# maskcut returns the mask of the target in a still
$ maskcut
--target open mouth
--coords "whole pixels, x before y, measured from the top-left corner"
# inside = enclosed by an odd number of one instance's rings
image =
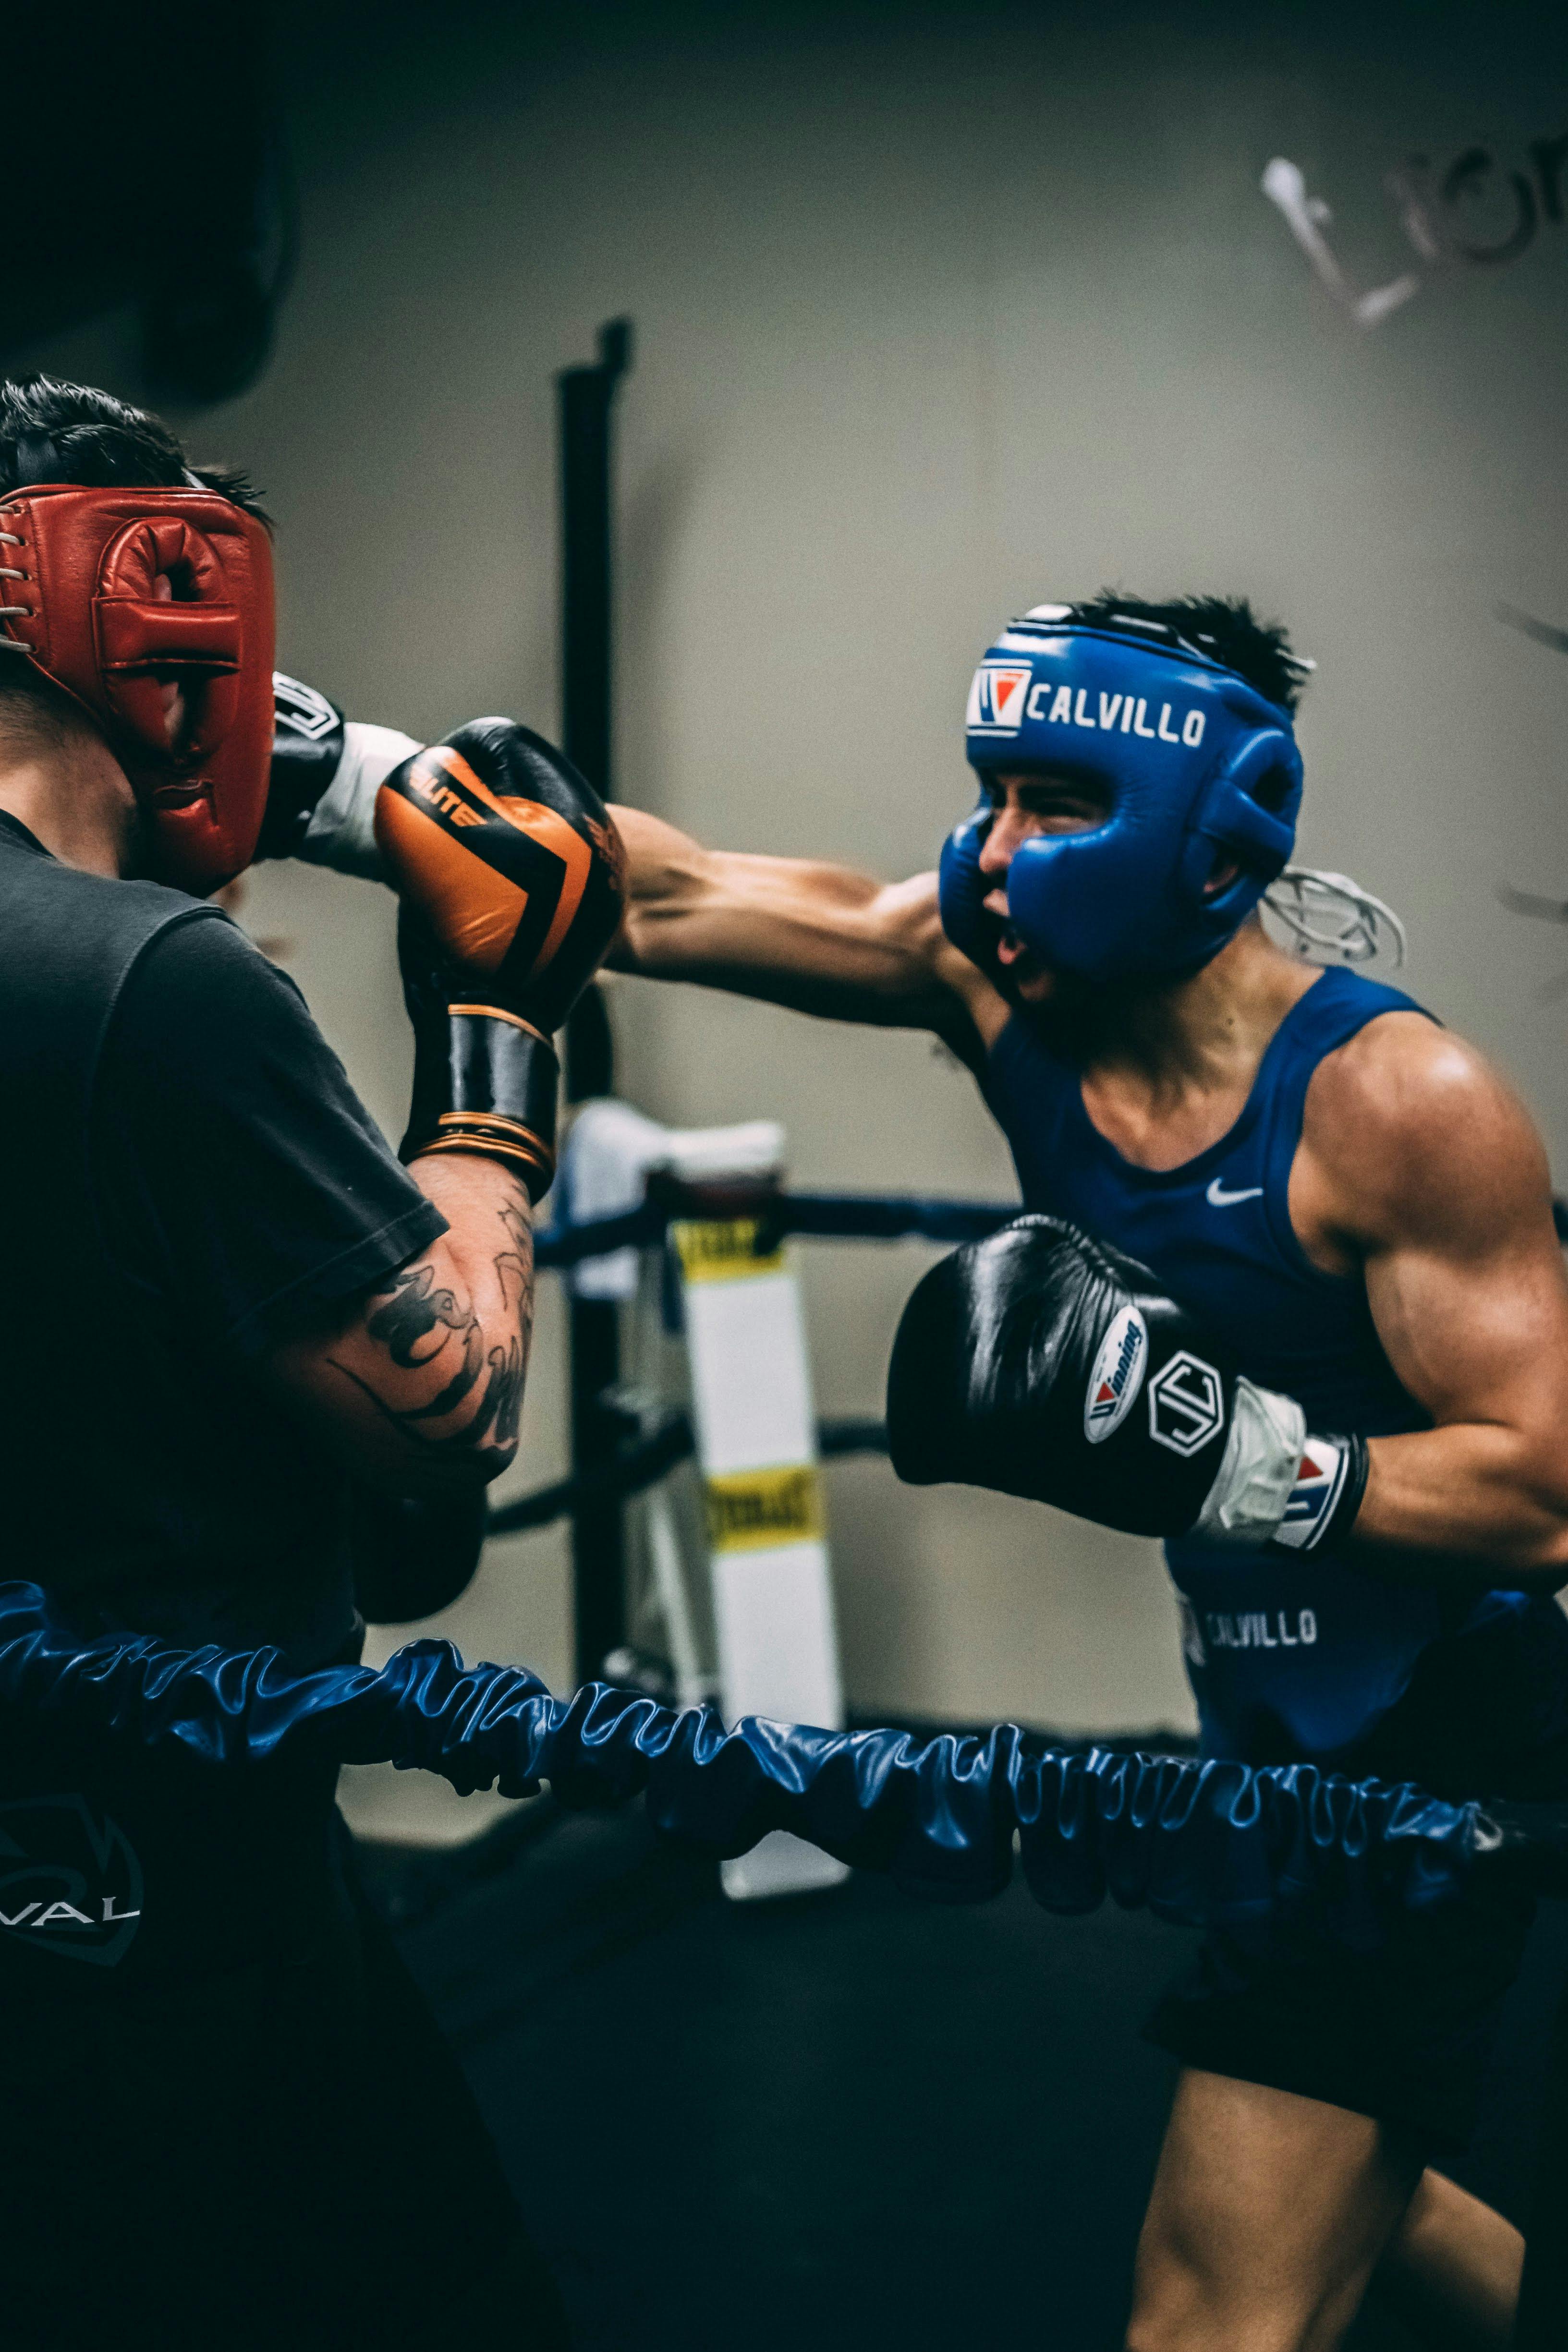
[[[1008,989],[1019,1001],[1036,1002],[1054,985],[1046,965],[1035,950],[1005,919],[994,918],[994,962],[998,976],[1005,976]]]
[[[1015,986],[1028,986],[1043,971],[1038,958],[1010,920],[1004,893],[999,889],[989,894],[983,908],[987,930],[989,949],[998,971],[1013,975]]]

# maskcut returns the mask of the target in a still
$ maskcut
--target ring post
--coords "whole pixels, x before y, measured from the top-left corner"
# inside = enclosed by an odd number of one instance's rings
[[[631,321],[621,318],[600,328],[597,363],[564,370],[557,377],[561,443],[562,541],[562,706],[563,751],[604,798],[611,796],[613,747],[612,649],[612,415],[616,387],[632,364]],[[579,1681],[593,1679],[605,1655],[624,1640],[624,1532],[622,1502],[610,1486],[589,1485],[573,1513],[574,1665]],[[582,1479],[615,1453],[623,1433],[619,1419],[602,1401],[619,1377],[619,1312],[615,1301],[574,1298],[569,1310],[571,1440],[573,1474]],[[573,1104],[614,1091],[613,1039],[603,993],[595,983],[584,992],[567,1022],[564,1062],[566,1101]]]
[[[771,1219],[782,1171],[783,1130],[773,1129],[773,1163],[739,1179],[703,1183],[672,1171],[649,1185],[675,1213],[668,1235],[679,1275],[698,1460],[703,1482],[710,1573],[724,1718],[731,1724],[750,1714],[842,1728],[844,1704],[804,1318],[795,1275]],[[845,1865],[787,1832],[776,1829],[748,1853],[721,1864],[721,1885],[732,1901],[805,1892],[837,1885],[848,1874]]]

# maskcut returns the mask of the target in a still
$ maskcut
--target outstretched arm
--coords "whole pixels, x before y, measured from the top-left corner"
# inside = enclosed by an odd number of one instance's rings
[[[889,886],[846,867],[813,861],[709,850],[666,823],[637,810],[617,807],[613,814],[627,852],[629,889],[626,924],[608,961],[614,969],[719,987],[826,1017],[934,1031],[973,1068],[1005,1022],[1008,1009],[977,969],[948,942],[941,929],[934,873]]]
[[[933,1030],[973,1068],[1007,1021],[1008,1009],[981,972],[945,940],[938,915],[934,873],[892,886],[826,863],[709,851],[665,823],[631,808],[612,812],[628,856],[629,903],[621,939],[608,961],[613,968],[723,988],[826,1017]],[[407,736],[349,722],[316,690],[279,675],[271,791],[258,857],[292,856],[370,878],[388,879],[373,824],[377,792],[390,772],[418,747]]]

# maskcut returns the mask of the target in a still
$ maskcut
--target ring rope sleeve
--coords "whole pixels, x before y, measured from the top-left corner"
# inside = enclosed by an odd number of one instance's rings
[[[1563,1843],[1509,1832],[1477,1804],[1449,1804],[1406,1785],[1351,1781],[1304,1765],[1256,1769],[1233,1761],[1049,1750],[1011,1724],[977,1737],[828,1731],[749,1717],[729,1730],[710,1706],[673,1711],[647,1697],[593,1683],[563,1701],[521,1666],[465,1664],[450,1643],[420,1640],[398,1651],[384,1668],[334,1666],[291,1674],[276,1650],[185,1649],[134,1633],[80,1642],[50,1615],[36,1585],[0,1585],[0,1705],[109,1730],[143,1748],[172,1743],[223,1769],[258,1766],[301,1745],[347,1762],[384,1761],[437,1773],[462,1793],[490,1787],[521,1798],[548,1780],[568,1804],[617,1803],[641,1792],[660,1832],[723,1856],[742,1853],[774,1829],[788,1829],[852,1865],[887,1871],[910,1892],[950,1901],[986,1900],[1009,1883],[1015,1834],[1034,1899],[1058,1913],[1089,1912],[1108,1897],[1183,1925],[1279,1929],[1304,1925],[1362,1949],[1381,1943],[1394,1916],[1459,1896],[1479,1863],[1517,1860],[1521,1843],[1563,1876]]]

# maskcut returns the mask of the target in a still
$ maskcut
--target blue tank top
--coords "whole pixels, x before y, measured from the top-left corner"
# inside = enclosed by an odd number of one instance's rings
[[[1378,1339],[1361,1277],[1326,1275],[1305,1256],[1289,1217],[1288,1188],[1310,1081],[1320,1061],[1384,1012],[1421,1009],[1405,993],[1342,969],[1326,970],[1290,1010],[1269,1042],[1241,1117],[1220,1140],[1176,1169],[1155,1171],[1130,1163],[1089,1119],[1078,1070],[1051,1052],[1026,1017],[1015,1016],[992,1049],[983,1084],[988,1103],[1010,1142],[1026,1207],[1066,1218],[1149,1265],[1168,1292],[1226,1343],[1249,1379],[1299,1399],[1311,1428],[1378,1436],[1430,1426],[1430,1418],[1401,1385]],[[1166,1559],[1182,1599],[1184,1650],[1207,1753],[1269,1762],[1289,1755],[1330,1761],[1363,1739],[1403,1696],[1423,1651],[1529,1604],[1524,1594],[1495,1592],[1457,1601],[1432,1587],[1383,1582],[1329,1559],[1269,1549],[1240,1550],[1184,1539],[1166,1544]]]

